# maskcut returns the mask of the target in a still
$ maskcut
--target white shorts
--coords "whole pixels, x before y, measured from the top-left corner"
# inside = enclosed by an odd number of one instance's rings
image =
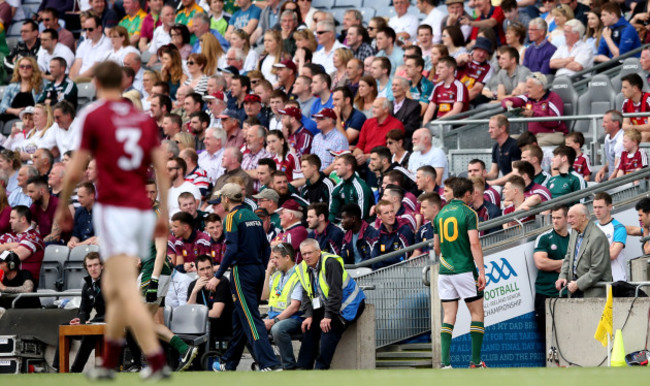
[[[158,293],[156,301],[152,304],[160,305],[167,294],[169,289],[169,286],[171,282],[171,275],[160,275],[159,280]],[[141,288],[142,278],[142,273],[140,273],[137,278],[137,282],[138,288]],[[143,296],[144,298],[144,293]]]
[[[104,261],[112,256],[124,254],[129,256],[138,257],[147,257],[150,252],[150,248],[153,238],[153,233],[155,226],[156,218],[153,210],[141,210],[133,208],[118,207],[96,203],[93,210],[93,221],[96,234],[99,240],[100,253]]]
[[[438,290],[441,301],[455,301],[461,299],[473,301],[483,296],[482,291],[478,291],[477,281],[474,278],[474,274],[471,272],[465,272],[465,273],[449,275],[438,275]]]

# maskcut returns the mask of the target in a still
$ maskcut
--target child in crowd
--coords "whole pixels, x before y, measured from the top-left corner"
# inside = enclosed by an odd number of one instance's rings
[[[635,129],[631,129],[624,132],[623,139],[623,146],[624,150],[621,154],[621,157],[611,178],[616,178],[636,171],[648,166],[648,162],[646,152],[642,149],[638,148],[642,137],[640,132]]]
[[[571,132],[566,135],[565,140],[565,145],[573,148],[576,152],[576,156],[575,160],[573,164],[573,169],[578,173],[583,176],[585,181],[590,181],[591,173],[591,168],[589,156],[583,153],[582,150],[585,141],[584,136],[581,132]]]

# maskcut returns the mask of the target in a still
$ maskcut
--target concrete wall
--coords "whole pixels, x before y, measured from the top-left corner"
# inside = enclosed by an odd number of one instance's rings
[[[650,281],[650,269],[649,271],[650,257],[648,256],[642,256],[629,261],[631,274],[630,281],[635,282],[639,282]],[[641,288],[647,292],[650,288],[645,287]]]
[[[562,355],[559,355],[560,366],[569,366],[568,361],[584,366],[598,366],[607,355],[607,349],[593,337],[600,319],[606,300],[605,298],[590,298],[588,299],[560,299],[556,301],[547,301],[546,325],[546,352],[552,347],[558,347]],[[624,329],[623,325],[634,298],[614,298],[613,306],[614,320],[614,330],[623,328],[623,335],[626,354],[644,348],[648,324],[648,311],[650,307],[650,298],[637,298]],[[547,362],[547,367],[554,367],[557,365]],[[606,359],[601,366],[607,366]],[[555,324],[556,334],[552,331]]]
[[[352,325],[346,329],[338,345],[333,359],[331,365],[331,369],[375,369],[376,363],[376,332],[375,305],[366,303],[364,311],[360,318]]]

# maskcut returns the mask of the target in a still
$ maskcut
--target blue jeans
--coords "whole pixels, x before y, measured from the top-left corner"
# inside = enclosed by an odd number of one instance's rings
[[[270,332],[273,338],[273,341],[277,346],[280,352],[283,369],[296,369],[296,361],[293,350],[291,335],[296,334],[301,332],[301,321],[293,318],[288,318],[280,321],[272,326]]]

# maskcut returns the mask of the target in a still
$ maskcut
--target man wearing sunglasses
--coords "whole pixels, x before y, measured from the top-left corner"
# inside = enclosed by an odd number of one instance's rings
[[[14,62],[19,58],[27,56],[36,57],[41,45],[39,37],[38,25],[33,20],[25,20],[22,24],[20,31],[21,39],[13,49],[8,56],[6,56],[4,60],[5,70],[9,75],[13,72]]]
[[[109,38],[103,35],[104,30],[101,23],[101,19],[94,15],[85,20],[83,24],[83,29],[86,38],[78,47],[75,60],[70,69],[70,78],[76,81],[82,79],[87,80],[92,77],[94,68],[100,59],[106,57],[109,51],[112,51],[112,45]]]

